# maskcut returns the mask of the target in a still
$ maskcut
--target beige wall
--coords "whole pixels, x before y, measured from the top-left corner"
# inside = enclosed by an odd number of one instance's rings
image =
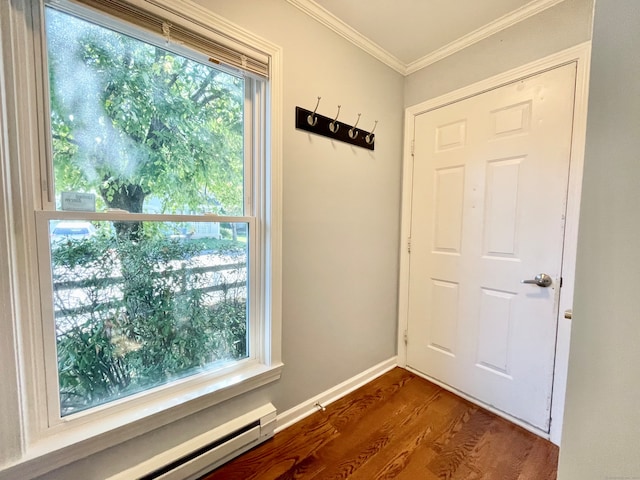
[[[279,410],[290,407],[395,354],[400,193],[403,77],[282,0],[197,0],[200,4],[257,34],[283,47],[284,80],[283,339],[284,375],[275,393]],[[372,152],[295,130],[294,113],[296,106],[314,109],[317,96],[322,97],[318,113],[333,117],[341,104],[340,120],[352,124],[362,112],[360,127],[369,131],[377,118],[376,149]]]
[[[596,0],[586,150],[575,291],[573,323],[564,426],[560,457],[559,480],[636,479],[640,478],[640,317],[640,217],[637,210],[640,205],[640,58],[640,3],[636,0]]]
[[[404,106],[408,107],[526,64],[578,44],[588,41],[591,35],[591,20],[594,0],[566,0],[561,3],[452,55],[408,76],[405,83]]]
[[[283,0],[199,0],[199,4],[283,48],[284,79],[283,132],[284,155],[283,228],[283,360],[285,364],[281,380],[277,383],[113,448],[43,477],[49,479],[98,479],[216,426],[246,409],[270,400],[282,412],[395,355],[399,236],[403,77],[310,18]],[[342,104],[340,119],[351,125],[362,112],[360,127],[370,131],[375,120],[379,120],[376,132],[376,148],[373,152],[295,130],[294,118],[295,105],[313,109],[317,96],[323,97],[318,112],[331,117]]]

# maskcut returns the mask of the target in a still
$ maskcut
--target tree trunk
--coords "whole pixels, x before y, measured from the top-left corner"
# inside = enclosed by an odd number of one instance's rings
[[[119,209],[131,213],[142,213],[143,204],[146,194],[140,185],[131,184],[116,182],[109,182],[106,187],[100,188],[100,193],[108,208],[113,209]],[[113,222],[118,238],[126,240],[137,240],[141,238],[143,231],[143,227],[142,222]]]

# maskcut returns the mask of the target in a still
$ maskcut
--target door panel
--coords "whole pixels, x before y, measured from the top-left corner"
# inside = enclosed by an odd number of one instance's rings
[[[575,86],[575,64],[570,64],[416,116],[412,204],[407,365],[530,424],[548,432],[555,347],[558,284],[560,279]],[[554,279],[549,288],[519,282],[544,272]]]
[[[435,173],[434,189],[435,193],[435,219],[434,246],[435,250],[440,252],[459,253],[461,245],[464,183],[464,167],[459,167],[439,169]]]

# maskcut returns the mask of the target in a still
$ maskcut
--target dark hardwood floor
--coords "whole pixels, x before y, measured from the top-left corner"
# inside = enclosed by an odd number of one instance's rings
[[[558,450],[556,446],[482,409],[403,369],[397,368],[328,406],[324,412],[319,411],[279,433],[275,437],[206,476],[206,480],[276,480],[302,479],[307,480],[350,479],[374,480],[383,479],[437,480],[556,480]]]

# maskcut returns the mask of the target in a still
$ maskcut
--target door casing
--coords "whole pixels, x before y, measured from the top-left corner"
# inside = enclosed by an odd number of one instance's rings
[[[577,68],[574,113],[574,126],[572,136],[567,206],[562,267],[563,284],[559,295],[559,312],[554,375],[550,433],[546,437],[556,444],[560,444],[567,374],[571,325],[572,320],[565,319],[563,313],[572,308],[579,214],[586,133],[589,64],[591,44],[587,42],[482,81],[410,107],[405,109],[405,136],[404,140],[401,239],[398,318],[398,364],[406,368],[406,334],[408,322],[409,267],[410,252],[411,204],[413,177],[413,154],[414,120],[417,115],[519,80],[570,63],[576,63]],[[539,431],[533,430],[524,423],[486,405],[480,405],[539,435]],[[477,404],[475,399],[467,397],[461,392],[452,390],[457,394]]]

